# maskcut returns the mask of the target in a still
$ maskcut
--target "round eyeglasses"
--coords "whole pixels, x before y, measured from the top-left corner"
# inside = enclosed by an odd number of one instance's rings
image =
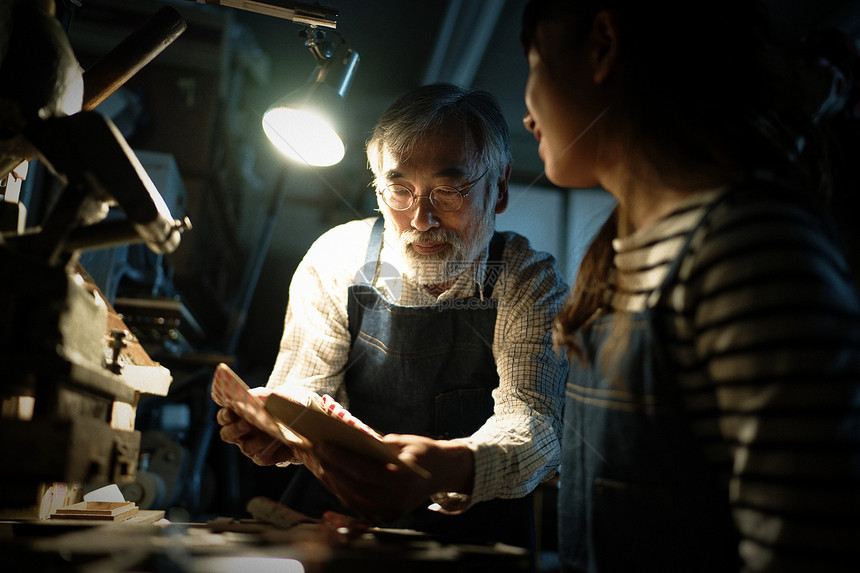
[[[382,198],[384,203],[393,210],[402,211],[408,210],[414,205],[415,201],[421,198],[428,198],[435,209],[445,212],[451,212],[459,210],[463,203],[464,199],[478,182],[489,170],[489,167],[479,177],[460,188],[445,185],[441,185],[433,188],[428,195],[417,195],[407,187],[397,184],[391,184],[378,191]]]

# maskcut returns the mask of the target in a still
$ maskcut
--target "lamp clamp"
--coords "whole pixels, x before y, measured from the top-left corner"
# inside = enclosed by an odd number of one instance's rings
[[[320,65],[327,61],[334,54],[334,49],[330,41],[326,40],[326,31],[311,25],[302,30],[299,35],[305,38],[305,45],[312,53],[318,65]]]

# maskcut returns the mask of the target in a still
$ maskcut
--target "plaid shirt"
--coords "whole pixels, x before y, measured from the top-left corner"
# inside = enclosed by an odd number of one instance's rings
[[[499,274],[492,296],[499,301],[492,349],[500,380],[498,388],[493,391],[494,413],[473,435],[455,440],[467,444],[475,455],[475,480],[471,496],[441,493],[433,498],[445,511],[458,511],[484,499],[521,497],[532,491],[540,482],[554,475],[560,459],[560,420],[568,362],[553,351],[550,330],[567,290],[552,256],[532,250],[524,237],[505,231],[506,246],[499,265],[476,264],[471,272],[462,273],[450,288],[436,298],[395,269],[403,268],[395,248],[382,247],[379,275],[373,283],[388,300],[403,306],[452,305],[473,295],[485,271]],[[284,331],[276,364],[268,383],[269,388],[286,385],[290,392],[305,391],[331,395],[348,409],[350,403],[344,387],[344,372],[351,345],[347,312],[347,288],[361,279],[373,218],[344,224],[325,233],[312,246],[297,269],[291,283]]]

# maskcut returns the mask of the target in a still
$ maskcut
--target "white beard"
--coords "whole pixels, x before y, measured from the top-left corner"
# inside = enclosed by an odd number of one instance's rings
[[[424,232],[407,229],[398,235],[391,221],[386,222],[384,236],[385,245],[397,253],[403,266],[400,270],[415,283],[424,286],[445,284],[451,282],[473,266],[477,258],[483,254],[494,232],[495,214],[491,209],[474,230],[473,236],[465,240],[453,231],[437,228]],[[415,242],[445,242],[449,245],[440,252],[430,255],[419,254],[410,246]]]

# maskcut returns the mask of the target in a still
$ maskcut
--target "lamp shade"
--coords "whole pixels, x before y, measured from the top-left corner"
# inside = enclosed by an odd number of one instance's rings
[[[358,54],[342,42],[334,51],[333,55],[318,65],[308,83],[275,103],[263,116],[262,127],[269,139],[282,153],[291,158],[313,166],[326,166],[338,163],[345,155],[344,131],[346,123],[345,104],[344,100],[359,60]]]

